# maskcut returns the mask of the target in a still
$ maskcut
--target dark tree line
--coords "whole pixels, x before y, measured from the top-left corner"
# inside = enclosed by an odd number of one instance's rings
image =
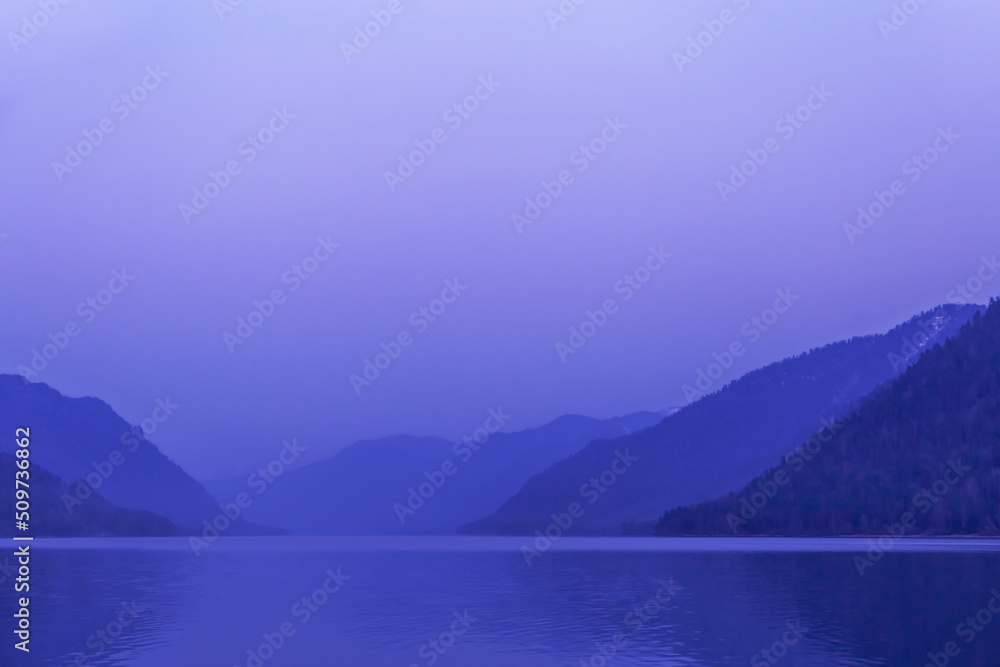
[[[718,500],[670,510],[656,524],[658,535],[771,535],[806,536],[880,534],[912,517],[905,527],[905,535],[1000,535],[1000,301],[994,299],[982,315],[977,313],[956,335],[924,352],[918,361],[896,380],[876,390],[842,422],[843,427],[807,461],[802,457],[789,457],[738,491]]]

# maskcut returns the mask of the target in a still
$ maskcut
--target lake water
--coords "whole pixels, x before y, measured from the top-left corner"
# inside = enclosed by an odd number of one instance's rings
[[[982,624],[994,589],[1000,591],[1000,542],[984,540],[908,540],[898,543],[860,576],[854,558],[869,549],[867,540],[823,540],[564,538],[526,565],[519,538],[242,538],[222,539],[196,557],[184,539],[35,540],[32,579],[33,648],[30,665],[73,665],[84,654],[92,665],[266,667],[554,666],[779,665],[925,665],[954,641],[952,665],[1000,666],[1000,614]],[[979,613],[978,631],[959,624]],[[97,631],[119,635],[108,644],[98,638]],[[0,655],[11,656],[9,637]],[[266,645],[265,633],[278,648]]]

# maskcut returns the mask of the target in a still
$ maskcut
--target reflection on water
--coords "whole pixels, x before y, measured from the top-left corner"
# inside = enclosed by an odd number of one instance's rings
[[[972,635],[956,633],[957,625],[987,606],[994,588],[1000,590],[1000,555],[995,544],[963,542],[966,551],[891,551],[860,577],[844,541],[794,541],[823,551],[765,551],[789,545],[718,539],[708,551],[682,551],[706,546],[698,541],[612,540],[570,540],[526,565],[517,539],[429,538],[380,540],[257,538],[227,540],[195,557],[183,540],[89,540],[36,542],[32,588],[33,634],[32,664],[262,667],[293,666],[551,666],[608,665],[923,665],[953,640],[961,652],[952,665],[1000,665],[1000,615]]]

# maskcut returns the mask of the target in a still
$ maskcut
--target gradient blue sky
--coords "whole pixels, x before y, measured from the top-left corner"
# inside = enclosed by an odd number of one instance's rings
[[[13,372],[71,320],[82,330],[37,377],[69,395],[98,395],[133,423],[149,416],[160,397],[182,406],[150,439],[198,478],[238,473],[273,457],[284,438],[297,437],[314,461],[357,439],[403,432],[458,437],[479,426],[492,406],[512,414],[509,429],[528,428],[569,412],[601,417],[684,404],[681,387],[741,335],[742,324],[772,304],[775,289],[791,288],[801,299],[719,380],[724,382],[771,361],[851,335],[879,332],[939,302],[1000,248],[996,152],[1000,106],[1000,4],[929,2],[885,40],[876,24],[893,12],[888,0],[729,2],[587,2],[553,31],[545,14],[557,1],[401,1],[402,11],[348,64],[339,46],[388,2],[244,2],[220,21],[210,0],[147,3],[71,2],[15,51],[9,39],[38,2],[13,0],[0,9],[0,235],[0,314],[0,371]],[[510,216],[565,168],[576,179],[537,221],[518,235]],[[908,191],[853,245],[842,228],[896,178],[906,181]],[[562,363],[554,346],[608,297],[620,308],[579,352]],[[348,379],[404,329],[415,340],[378,380],[357,396]],[[222,336],[276,287],[288,298],[251,338],[230,353]],[[407,181],[390,193],[383,173],[440,126],[448,138]],[[243,169],[202,214],[185,223],[177,208],[233,158]],[[772,136],[780,150],[725,204],[715,185]],[[105,117],[116,129],[60,183],[51,165]],[[299,290],[290,293],[281,276],[327,235],[341,247]],[[660,245],[674,256],[634,297],[625,303],[613,286]],[[915,184],[900,171],[906,161],[932,144],[942,126],[962,136]],[[672,56],[726,8],[736,19],[681,73]],[[268,123],[275,107],[297,116],[252,163],[240,158],[239,144]],[[455,276],[469,289],[421,334],[408,321]],[[99,292],[123,265],[136,279],[90,324],[77,312],[78,304]],[[599,134],[610,116],[629,126],[585,172],[577,172],[570,155]],[[834,96],[788,140],[774,126],[824,83]],[[502,85],[456,130],[442,114],[490,75]],[[111,105],[157,65],[169,76],[122,121]],[[998,278],[980,292],[980,302],[1000,292]]]

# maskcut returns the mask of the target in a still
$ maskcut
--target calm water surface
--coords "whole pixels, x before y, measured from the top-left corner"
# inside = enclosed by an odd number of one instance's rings
[[[853,558],[868,549],[867,540],[633,539],[563,539],[528,566],[519,550],[523,540],[515,538],[224,538],[196,557],[183,539],[36,540],[33,564],[33,665],[73,665],[297,667],[523,666],[752,665],[922,665],[953,640],[960,650],[950,665],[1000,666],[1000,613],[970,637],[955,630],[962,621],[986,608],[994,589],[1000,590],[1000,541],[909,541],[899,544],[860,576]],[[135,620],[107,645],[95,633],[120,630],[115,623],[134,600]],[[334,594],[316,593],[338,568],[344,583]],[[260,650],[268,634],[281,648]],[[308,619],[300,599],[314,595]],[[282,623],[295,634],[278,640]],[[770,649],[773,663],[758,656]],[[11,655],[7,640],[0,657]]]

